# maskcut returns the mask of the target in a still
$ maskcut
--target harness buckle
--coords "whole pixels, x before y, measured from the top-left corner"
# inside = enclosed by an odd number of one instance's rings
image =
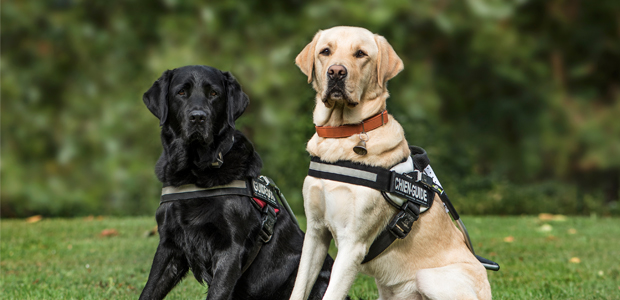
[[[415,181],[418,182],[422,181],[423,178],[422,173],[422,172],[418,170],[414,170],[412,173],[408,173],[410,174],[414,173],[415,175]]]
[[[275,211],[271,206],[267,204],[263,209],[262,215],[263,215],[261,223],[261,229],[259,234],[261,239],[264,243],[268,243],[271,239],[273,235],[275,225],[277,218]]]
[[[422,183],[430,188],[434,188],[432,187],[435,186],[435,185],[431,177],[424,174],[423,173],[422,179]]]
[[[433,178],[429,176],[422,171],[416,169],[412,172],[407,174],[412,175],[415,177],[416,182],[420,182],[427,187],[437,192],[441,193],[442,191],[438,186],[438,185],[434,183]],[[412,174],[415,173],[415,175]]]
[[[264,181],[267,185],[269,187],[273,189],[278,196],[281,196],[282,194],[279,188],[272,179],[266,176],[262,175],[260,175],[259,178]]]
[[[221,152],[219,152],[217,157],[216,158],[216,162],[213,162],[211,165],[212,168],[220,168],[223,163],[223,157]]]
[[[418,173],[418,181],[420,181],[423,185],[427,187],[433,191],[438,193],[439,194],[443,193],[443,189],[438,185],[434,182],[432,177],[427,175],[420,171],[416,170]]]
[[[414,202],[407,201],[400,210],[389,223],[388,228],[392,234],[394,234],[397,238],[402,239],[406,237],[411,230],[413,224],[419,217],[419,206],[413,203]]]

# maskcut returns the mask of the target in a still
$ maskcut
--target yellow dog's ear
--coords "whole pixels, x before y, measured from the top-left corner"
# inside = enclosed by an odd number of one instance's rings
[[[385,83],[386,82],[397,75],[401,71],[405,68],[402,61],[398,56],[392,47],[383,36],[375,35],[375,40],[378,47],[377,66],[377,71],[378,83],[381,88],[383,88]]]
[[[297,56],[295,60],[296,65],[300,68],[302,72],[308,76],[308,83],[311,83],[313,78],[314,56],[316,45],[321,34],[321,30],[315,34],[313,39]]]

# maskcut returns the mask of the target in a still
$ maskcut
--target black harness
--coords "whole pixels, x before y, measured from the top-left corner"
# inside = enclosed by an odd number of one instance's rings
[[[170,202],[201,198],[209,198],[219,196],[232,195],[245,196],[251,198],[251,202],[255,207],[261,211],[261,229],[256,242],[256,246],[252,250],[242,268],[242,274],[247,270],[260,251],[264,243],[268,243],[272,238],[280,207],[278,203],[278,199],[293,221],[299,226],[295,216],[281,191],[270,178],[262,175],[256,178],[248,178],[244,180],[235,180],[226,185],[207,188],[200,188],[193,184],[184,185],[179,187],[165,186],[162,190],[160,205]],[[210,278],[206,281],[210,284]]]
[[[363,264],[373,259],[379,255],[397,239],[403,239],[408,235],[412,228],[413,223],[418,220],[420,213],[420,206],[431,208],[436,192],[443,202],[446,209],[457,223],[463,234],[467,245],[470,250],[487,269],[496,271],[500,269],[498,264],[475,254],[474,250],[465,227],[454,207],[433,173],[426,151],[420,147],[410,146],[414,169],[407,173],[401,173],[383,168],[364,165],[348,161],[339,161],[332,163],[322,161],[317,157],[312,157],[308,174],[309,176],[369,187],[381,191],[381,193],[388,202],[399,210],[394,216],[387,226],[375,239],[362,263]],[[395,202],[391,194],[406,199],[399,203]]]

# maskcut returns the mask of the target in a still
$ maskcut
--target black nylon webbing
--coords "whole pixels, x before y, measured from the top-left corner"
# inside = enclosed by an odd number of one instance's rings
[[[366,262],[370,261],[379,255],[398,238],[393,234],[386,228],[375,238],[361,264],[365,264]]]
[[[442,201],[446,206],[446,207],[455,221],[459,220],[461,218],[460,217],[457,212],[450,200],[445,192],[439,195]]]

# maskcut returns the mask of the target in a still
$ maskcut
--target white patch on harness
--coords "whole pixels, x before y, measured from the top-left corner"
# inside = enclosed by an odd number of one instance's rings
[[[424,169],[424,174],[425,174],[432,178],[433,182],[437,185],[443,190],[443,188],[438,179],[432,168],[429,163],[429,165]],[[449,211],[447,207],[444,202],[443,206],[444,206],[445,213],[449,213]]]
[[[431,177],[434,183],[443,189],[442,186],[439,181],[432,168],[429,163],[429,165],[424,169],[423,173],[430,177]]]

